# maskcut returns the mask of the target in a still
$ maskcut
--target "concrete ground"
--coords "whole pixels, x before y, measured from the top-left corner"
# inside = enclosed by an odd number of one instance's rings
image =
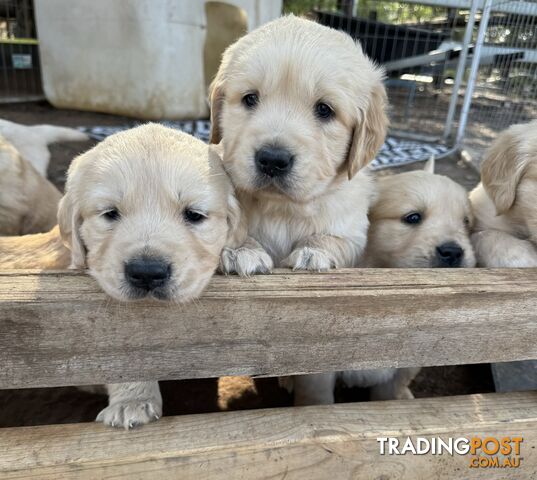
[[[279,386],[275,378],[253,380],[247,377],[225,377],[220,379],[215,379],[161,382],[164,402],[165,415],[200,413],[229,409],[266,408],[292,405],[291,396]],[[92,421],[106,404],[106,397],[83,392],[71,387],[46,389],[32,389],[0,391],[0,427],[27,425]],[[493,383],[489,365],[462,366],[425,368],[412,385],[412,389],[417,397],[438,396],[493,392]],[[98,113],[55,109],[45,102],[0,105],[0,118],[24,124],[47,123],[68,126],[123,125],[132,123],[134,119]],[[51,149],[52,158],[48,173],[49,177],[58,188],[63,189],[67,167],[74,157],[94,145],[94,140],[82,143],[68,143],[53,145]],[[460,159],[452,157],[437,161],[436,171],[453,179],[470,190],[478,183],[478,175],[474,169]],[[366,399],[366,392],[359,389],[339,388],[336,393],[337,401],[360,401]],[[421,168],[420,163],[388,171],[382,171],[382,175]]]

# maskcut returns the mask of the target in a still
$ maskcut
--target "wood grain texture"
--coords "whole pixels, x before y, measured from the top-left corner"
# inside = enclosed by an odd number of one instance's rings
[[[49,480],[66,479],[91,480],[100,479],[219,480],[262,480],[274,479],[297,480],[377,480],[530,479],[537,479],[537,393],[514,393],[478,395],[390,402],[376,402],[221,413],[163,418],[160,422],[127,432],[104,427],[99,424],[81,424],[3,429],[0,436],[0,478]],[[377,437],[396,436],[404,441],[409,434],[414,439],[418,437],[448,437],[522,436],[520,468],[516,469],[470,469],[468,456],[401,455],[397,456],[380,455]]]
[[[15,271],[0,273],[0,388],[74,385],[142,380],[196,378],[229,375],[267,376],[309,372],[395,366],[423,366],[519,360],[537,358],[537,270],[435,269],[416,270],[353,269],[321,274],[279,271],[272,275],[246,278],[216,276],[200,300],[188,305],[171,306],[157,302],[119,303],[108,298],[91,278],[81,273],[65,272],[40,273]]]

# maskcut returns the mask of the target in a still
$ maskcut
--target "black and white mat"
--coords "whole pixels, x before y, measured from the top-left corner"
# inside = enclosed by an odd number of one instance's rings
[[[409,140],[388,136],[377,157],[372,163],[371,167],[376,170],[404,165],[427,160],[433,155],[438,157],[447,152],[448,148],[444,145],[436,143],[427,143],[414,140]],[[169,127],[175,128],[193,135],[207,143],[210,131],[210,121],[196,120],[194,121],[165,121],[160,123]],[[97,140],[101,140],[117,132],[131,128],[138,124],[134,123],[132,125],[116,126],[105,126],[79,127],[80,130]]]

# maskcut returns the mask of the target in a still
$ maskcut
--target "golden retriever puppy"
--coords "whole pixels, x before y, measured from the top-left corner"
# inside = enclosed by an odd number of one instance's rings
[[[0,237],[0,269],[64,269],[69,267],[70,263],[70,252],[64,245],[57,225],[53,229],[45,233],[31,235]]]
[[[424,171],[416,171],[381,177],[377,180],[378,196],[369,213],[370,223],[367,245],[361,266],[381,268],[451,268],[475,266],[475,257],[470,239],[470,230],[472,219],[470,204],[465,189],[447,177],[433,174],[433,163],[429,161]],[[329,404],[334,402],[333,392],[337,379],[349,386],[370,387],[371,398],[377,400],[413,398],[408,385],[421,369],[417,368],[359,370],[294,377],[292,382],[287,378],[283,384],[287,389],[294,385],[296,405]]]
[[[72,128],[49,125],[36,125],[32,126],[22,125],[2,119],[0,119],[0,134],[18,150],[24,159],[31,163],[37,172],[45,178],[50,158],[50,153],[48,149],[48,145],[56,142],[81,141],[87,141],[89,138],[86,134]]]
[[[481,166],[481,183],[471,192],[470,197],[476,220],[476,224],[472,238],[476,252],[478,266],[487,267],[537,267],[537,120],[528,123],[512,126],[501,134],[488,151]]]
[[[386,96],[383,84],[383,71],[364,55],[360,46],[344,33],[301,18],[286,16],[268,23],[240,39],[227,49],[210,92],[212,129],[210,142],[224,144],[224,165],[234,184],[245,218],[249,237],[239,249],[224,249],[221,261],[221,271],[244,275],[267,273],[275,266],[286,266],[294,269],[319,270],[356,265],[365,246],[368,226],[367,212],[374,193],[372,181],[363,169],[374,157],[384,140],[388,123],[385,112]]]
[[[463,187],[447,177],[433,173],[433,163],[429,160],[424,170],[379,177],[377,180],[378,198],[372,207],[369,215],[370,223],[367,246],[362,266],[378,268],[470,268],[475,266],[475,256],[470,239],[470,229],[473,219],[467,192]]]
[[[221,251],[239,214],[231,183],[223,170],[218,153],[199,140],[178,131],[154,124],[148,124],[109,137],[89,151],[75,159],[69,169],[65,196],[61,199],[58,216],[61,236],[71,251],[71,267],[86,268],[107,294],[121,301],[147,300],[177,303],[187,302],[199,296],[218,266]],[[108,385],[109,405],[96,418],[108,425],[129,428],[158,419],[162,412],[162,401],[157,381]]]
[[[22,156],[13,145],[0,135],[0,235],[23,235],[34,233],[46,232],[56,225],[57,209],[61,195],[54,185],[38,172],[31,163]]]

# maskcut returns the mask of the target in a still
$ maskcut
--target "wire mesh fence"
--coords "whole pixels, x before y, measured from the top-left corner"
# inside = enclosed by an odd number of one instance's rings
[[[516,0],[502,1],[498,0],[493,2],[480,60],[480,64],[463,144],[478,162],[485,148],[496,138],[498,132],[513,124],[527,122],[537,117],[537,1]]]
[[[0,103],[35,99],[43,97],[41,81],[38,44],[34,16],[34,9],[32,0],[0,0]]]
[[[308,15],[326,25],[346,31],[360,42],[368,55],[384,66],[387,74],[386,86],[391,105],[392,134],[433,142],[440,140],[447,148],[446,152],[462,147],[470,150],[473,157],[478,159],[497,133],[512,124],[525,122],[537,116],[537,0],[425,0],[421,3],[409,2],[354,0],[325,1],[289,0],[284,2],[285,11]],[[468,93],[468,110],[464,108],[464,97]],[[472,77],[472,63],[476,67],[476,77]],[[477,51],[473,49],[482,42]]]
[[[444,135],[451,97],[454,93],[454,81],[462,49],[462,43],[469,13],[469,8],[454,8],[443,5],[427,5],[388,1],[311,1],[285,1],[285,10],[301,14],[307,14],[321,23],[345,31],[358,40],[367,54],[386,69],[387,76],[386,85],[391,106],[391,124],[393,133],[413,138],[433,140],[441,139]]]

